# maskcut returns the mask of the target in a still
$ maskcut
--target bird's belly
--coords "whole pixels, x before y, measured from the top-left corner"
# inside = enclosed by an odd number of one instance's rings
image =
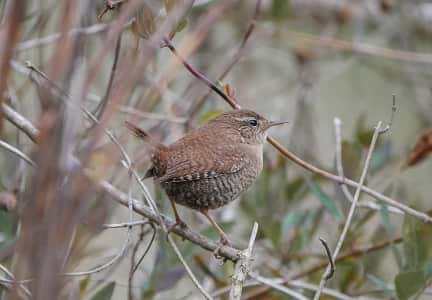
[[[193,209],[214,209],[225,205],[234,200],[244,191],[249,188],[256,178],[259,173],[247,169],[241,172],[226,174],[216,177],[190,181],[178,182],[162,182],[161,185],[166,192],[170,200]]]

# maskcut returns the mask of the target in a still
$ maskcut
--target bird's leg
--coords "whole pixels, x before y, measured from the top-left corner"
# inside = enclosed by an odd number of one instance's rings
[[[179,215],[175,204],[173,200],[170,200],[170,202],[172,206],[174,212],[175,218],[175,223],[172,225],[168,227],[167,231],[168,235],[176,226],[180,226],[182,228],[186,228],[187,226],[185,222],[181,219]]]
[[[219,233],[220,237],[220,242],[222,245],[226,245],[231,246],[231,244],[227,236],[221,228],[213,219],[208,213],[208,209],[200,209],[200,211],[209,221],[217,231]]]

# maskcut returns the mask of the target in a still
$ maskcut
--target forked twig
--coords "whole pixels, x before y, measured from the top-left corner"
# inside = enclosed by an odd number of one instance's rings
[[[341,249],[347,234],[353,218],[355,209],[359,199],[361,192],[361,188],[364,184],[369,167],[372,156],[374,150],[379,136],[382,130],[381,126],[382,122],[380,121],[375,128],[371,143],[368,151],[366,159],[360,179],[358,188],[357,188],[344,226],[341,234],[339,238],[335,249],[333,253],[331,262],[334,262],[337,258]],[[315,294],[314,300],[318,300],[320,296],[321,292],[325,285],[328,279],[328,275],[331,271],[331,263],[330,263],[322,276],[319,286],[319,288]]]
[[[230,292],[230,300],[240,300],[241,298],[242,290],[244,282],[250,271],[250,267],[252,260],[252,252],[258,230],[258,223],[255,221],[249,241],[248,248],[240,252],[239,256],[239,260],[236,262],[233,275],[232,276],[232,284]]]
[[[322,238],[320,237],[319,239],[321,243],[325,249],[326,254],[328,258],[330,266],[329,270],[327,274],[325,274],[325,279],[328,280],[332,277],[335,271],[335,263],[328,245],[326,241]]]

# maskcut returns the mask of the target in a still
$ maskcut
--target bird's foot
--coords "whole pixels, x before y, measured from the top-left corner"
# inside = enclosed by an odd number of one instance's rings
[[[168,225],[167,232],[167,237],[168,239],[168,235],[177,227],[181,227],[179,228],[184,229],[188,228],[187,224],[183,221],[181,219],[177,219],[175,223],[169,226]],[[182,239],[183,240],[185,240],[184,236]]]
[[[224,263],[227,259],[223,257],[220,253],[220,251],[223,246],[227,246],[232,247],[232,245],[230,241],[229,240],[225,234],[223,237],[222,235],[219,241],[217,246],[213,252],[214,257],[217,259],[224,259]]]

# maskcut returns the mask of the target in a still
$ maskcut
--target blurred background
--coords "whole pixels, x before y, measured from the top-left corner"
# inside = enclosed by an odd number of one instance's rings
[[[163,37],[168,36],[183,58],[222,89],[228,85],[240,106],[254,110],[271,120],[289,120],[289,125],[272,129],[271,134],[296,155],[311,164],[337,175],[335,117],[341,120],[342,162],[346,178],[359,180],[375,126],[380,121],[391,126],[378,140],[366,180],[367,186],[421,212],[431,211],[432,160],[426,156],[432,151],[432,2],[416,0],[336,0],[188,1],[184,0],[146,1],[108,1],[0,0],[0,98],[4,109],[1,115],[0,184],[0,299],[202,299],[159,227],[154,231],[150,225],[134,226],[129,237],[127,227],[109,228],[106,224],[118,224],[129,220],[129,210],[115,202],[95,182],[103,180],[147,206],[141,188],[128,176],[127,158],[117,150],[121,145],[141,175],[148,169],[148,148],[125,129],[124,121],[129,120],[147,130],[152,136],[168,144],[222,112],[231,109],[223,100],[189,72],[169,49],[161,46]],[[246,248],[254,221],[259,224],[252,269],[264,277],[286,279],[286,287],[312,300],[314,289],[303,284],[318,284],[328,261],[318,237],[323,237],[334,250],[351,205],[339,184],[306,170],[284,157],[267,143],[263,172],[252,188],[228,206],[212,212],[238,249]],[[393,209],[384,202],[362,193],[357,207],[334,274],[326,286],[335,293],[324,293],[320,299],[432,299],[432,225]],[[223,289],[230,286],[234,263],[217,260],[212,253],[191,242],[172,235],[181,252],[204,288],[217,299],[229,299]],[[242,299],[295,299],[285,293],[247,279]],[[180,213],[191,229],[216,241],[218,236],[205,220],[195,212],[180,206]],[[173,217],[167,196],[150,180],[144,180],[161,212]],[[91,270],[109,261],[114,263],[99,271],[63,277],[59,273]],[[38,166],[30,167],[14,149],[29,157]],[[131,271],[148,246],[149,250],[131,277]],[[29,278],[33,281],[18,284],[13,281]],[[134,213],[133,220],[143,220],[142,216]],[[392,116],[394,98],[397,110]]]

